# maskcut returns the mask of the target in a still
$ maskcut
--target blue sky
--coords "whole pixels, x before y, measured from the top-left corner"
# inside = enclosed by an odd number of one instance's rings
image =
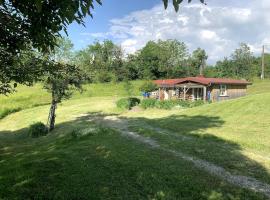
[[[122,47],[125,53],[133,53],[144,46],[149,40],[168,39],[176,39],[185,43],[191,52],[198,47],[205,48],[209,56],[208,63],[214,63],[218,60],[230,56],[234,49],[238,47],[241,42],[247,43],[255,54],[259,54],[261,50],[261,44],[270,43],[270,0],[244,0],[240,1],[232,0],[207,0],[207,6],[203,5],[195,0],[190,4],[184,3],[177,14],[171,6],[165,11],[161,0],[103,0],[103,6],[97,5],[93,13],[94,18],[86,17],[85,22],[86,27],[74,23],[68,27],[69,37],[74,44],[76,50],[81,49],[96,40],[110,39]],[[263,31],[261,27],[264,27]]]
[[[150,9],[156,5],[161,3],[161,0],[136,0],[136,2],[133,0],[103,0],[102,6],[96,4],[93,14],[94,15],[93,20],[90,16],[85,19],[85,27],[81,26],[76,23],[71,24],[68,28],[69,38],[74,42],[75,49],[79,49],[84,47],[92,42],[97,39],[103,39],[101,38],[95,37],[87,35],[87,42],[85,36],[81,35],[82,33],[99,32],[108,32],[110,25],[110,21],[111,19],[123,17],[127,15],[132,12],[146,9]],[[109,40],[114,38],[108,37]]]

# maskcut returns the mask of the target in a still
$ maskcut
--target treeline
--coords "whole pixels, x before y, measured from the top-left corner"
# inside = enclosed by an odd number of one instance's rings
[[[126,55],[121,47],[108,40],[101,42],[97,41],[83,49],[76,52],[72,51],[73,45],[70,40],[65,38],[59,40],[59,46],[56,50],[56,57],[67,60],[80,67],[86,74],[90,82],[105,82],[142,79],[152,79],[175,78],[191,76],[196,76],[201,73],[207,77],[215,77],[244,78],[250,80],[261,75],[261,58],[254,56],[247,44],[241,43],[238,48],[234,50],[230,57],[224,59],[219,61],[213,66],[206,66],[208,56],[205,50],[198,48],[190,54],[185,43],[175,40],[169,40],[149,41],[144,47],[133,54]],[[270,66],[270,55],[266,54],[265,59],[266,66]],[[270,71],[266,67],[265,76],[270,78]]]

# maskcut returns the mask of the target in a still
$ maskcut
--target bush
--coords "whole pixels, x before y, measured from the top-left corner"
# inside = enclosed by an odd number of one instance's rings
[[[194,107],[199,106],[205,104],[203,100],[196,100],[198,101],[191,102],[190,107]]]
[[[157,89],[157,85],[151,81],[147,81],[143,83],[140,87],[140,91],[143,92],[147,92],[145,93],[151,92]]]
[[[137,105],[140,103],[140,99],[132,97],[130,98],[125,98],[119,99],[116,103],[117,107],[121,109],[125,109],[128,110]]]
[[[184,108],[186,108],[190,107],[191,102],[187,101],[179,100],[176,106]]]
[[[159,102],[155,99],[150,99],[152,98],[148,99],[143,99],[141,102],[140,106],[144,109],[152,108],[156,107],[156,103]]]
[[[176,100],[171,100],[159,101],[155,99],[143,99],[141,102],[141,107],[144,109],[153,108],[164,109],[169,110],[175,107],[186,108],[194,107],[199,106],[204,104],[205,103],[201,100],[192,102],[188,101]]]
[[[31,125],[30,124],[29,131],[29,135],[34,138],[41,136],[45,136],[48,132],[48,127],[47,129],[46,125],[41,122],[36,122],[38,123],[35,123]]]
[[[168,109],[172,109],[176,104],[176,102],[172,100],[168,100],[164,101],[157,101],[156,104],[156,108],[170,110]]]

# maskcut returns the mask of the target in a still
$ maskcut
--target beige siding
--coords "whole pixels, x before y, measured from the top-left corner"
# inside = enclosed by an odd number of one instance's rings
[[[241,97],[246,95],[247,86],[245,85],[226,85],[227,87],[227,95],[225,96],[220,96],[220,85],[214,85],[210,88],[211,94],[211,99],[214,101],[219,101]]]

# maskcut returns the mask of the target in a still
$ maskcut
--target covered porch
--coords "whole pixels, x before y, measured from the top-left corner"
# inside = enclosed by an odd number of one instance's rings
[[[202,100],[206,101],[207,93],[207,87],[204,85],[199,84],[190,82],[186,82],[188,83],[184,83],[172,85],[161,85],[159,86],[158,95],[158,99],[161,100],[166,100],[175,99],[195,101],[196,100]]]

